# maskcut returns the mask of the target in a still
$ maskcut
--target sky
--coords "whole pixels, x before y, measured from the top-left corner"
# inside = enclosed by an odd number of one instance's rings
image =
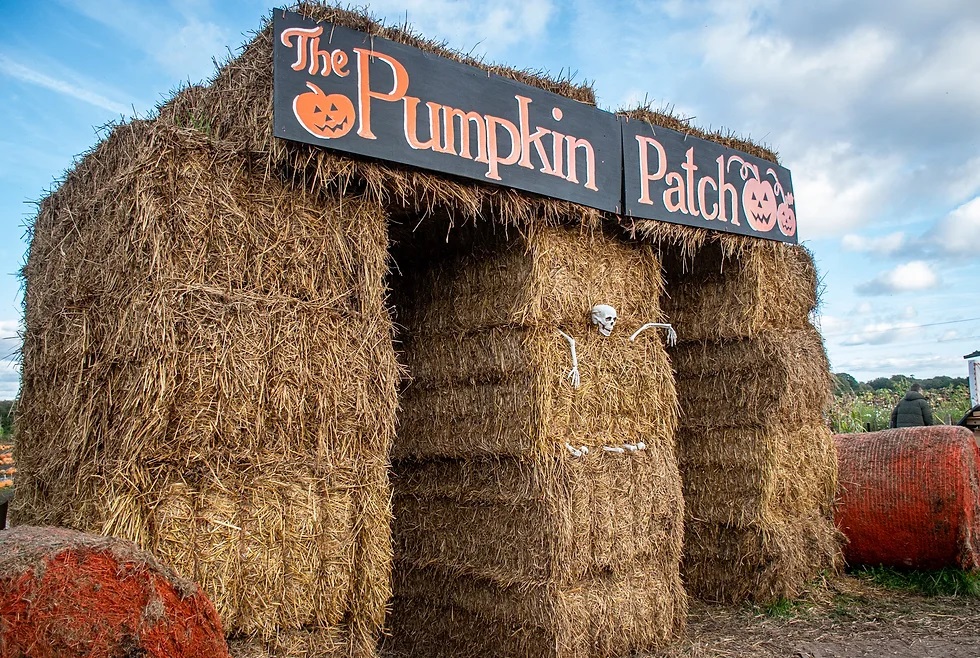
[[[410,24],[419,33],[492,62],[564,76],[594,85],[601,109],[613,111],[645,102],[670,110],[701,127],[732,132],[774,149],[793,176],[800,240],[814,255],[823,286],[818,317],[834,372],[852,373],[860,381],[894,374],[967,376],[964,355],[980,348],[980,7],[978,0],[631,0],[374,0],[365,8],[387,24]],[[53,1],[0,0],[0,221],[0,400],[16,397],[23,295],[18,274],[28,246],[26,233],[36,206],[74,161],[105,135],[105,126],[134,116],[146,117],[180,85],[205,80],[214,73],[214,62],[237,52],[275,5],[256,1],[158,0]]]

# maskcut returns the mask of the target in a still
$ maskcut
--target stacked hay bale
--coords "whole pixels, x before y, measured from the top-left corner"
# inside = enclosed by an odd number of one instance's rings
[[[16,523],[60,525],[133,540],[202,585],[215,604],[229,637],[277,655],[373,655],[390,588],[390,497],[386,468],[395,412],[398,374],[384,298],[387,249],[386,214],[375,204],[296,189],[250,169],[244,155],[196,130],[138,121],[115,129],[40,206],[26,266],[26,326],[17,438],[19,470]]]
[[[686,507],[684,569],[685,581],[691,593],[707,600],[730,602],[749,600],[765,602],[796,595],[806,582],[837,563],[838,547],[831,513],[836,483],[836,460],[831,435],[820,415],[830,396],[829,367],[819,333],[809,322],[809,314],[816,304],[817,280],[811,257],[802,247],[755,241],[730,258],[720,243],[703,244],[691,258],[675,254],[668,265],[667,318],[675,323],[681,343],[672,351],[681,413],[678,447]]]
[[[476,231],[451,234],[461,247],[433,264],[431,252],[415,248],[416,259],[396,258],[404,277],[395,285],[401,299],[404,357],[411,379],[404,390],[397,438],[393,449],[396,562],[391,626],[393,651],[405,655],[612,656],[663,645],[682,630],[687,603],[679,575],[683,507],[673,441],[677,402],[662,336],[650,331],[631,343],[629,334],[645,322],[660,320],[661,265],[650,247],[625,245],[598,234],[547,228],[507,241]],[[616,306],[621,320],[610,337],[603,337],[589,323],[590,308],[599,302]],[[567,376],[573,364],[562,331],[575,338],[581,385],[576,390]]]

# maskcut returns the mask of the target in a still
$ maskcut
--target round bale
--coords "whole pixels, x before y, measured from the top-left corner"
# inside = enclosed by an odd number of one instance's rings
[[[980,521],[980,492],[978,470],[980,451],[972,433],[963,427],[941,425],[898,429],[859,434],[841,434],[834,437],[839,459],[839,482],[836,520],[838,527],[848,540],[844,548],[844,557],[850,565],[880,565],[921,569],[935,569],[952,566],[972,571],[980,568],[978,525]]]
[[[3,658],[22,656],[34,658],[117,658],[125,655],[146,658],[225,658],[229,655],[222,628],[212,604],[195,583],[182,578],[130,542],[58,528],[22,526],[0,532],[0,654]]]

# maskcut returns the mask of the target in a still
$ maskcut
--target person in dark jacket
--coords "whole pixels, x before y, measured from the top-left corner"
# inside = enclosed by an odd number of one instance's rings
[[[905,396],[894,409],[891,415],[890,428],[896,428],[934,425],[933,415],[928,402],[922,394],[922,387],[918,384],[913,384]]]

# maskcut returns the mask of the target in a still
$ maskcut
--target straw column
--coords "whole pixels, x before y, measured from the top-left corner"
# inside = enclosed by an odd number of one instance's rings
[[[659,319],[660,265],[649,247],[624,245],[604,236],[570,229],[542,229],[507,240],[486,228],[454,230],[445,254],[433,259],[431,250],[414,248],[425,257],[397,261],[403,276],[395,286],[407,370],[398,435],[393,448],[396,563],[391,621],[392,649],[404,655],[618,656],[665,644],[683,629],[687,601],[679,577],[682,505],[673,439],[677,404],[662,337],[652,331],[631,343],[629,333],[645,322]],[[609,338],[600,336],[588,317],[595,303],[613,304],[622,320]],[[562,331],[576,340],[580,386],[576,389],[568,376],[573,363]]]
[[[378,205],[295,189],[264,172],[254,173],[243,154],[199,131],[160,123],[137,122],[118,128],[76,167],[64,183],[43,202],[35,224],[26,268],[26,328],[18,436],[20,471],[16,523],[54,524],[131,539],[200,584],[214,602],[229,638],[273,656],[373,655],[390,588],[390,519],[387,457],[394,426],[398,373],[383,294],[387,259],[387,217]]]
[[[681,411],[678,445],[686,508],[684,563],[685,581],[691,593],[709,601],[736,602],[751,600],[762,603],[796,595],[805,583],[838,562],[837,536],[831,518],[836,482],[836,460],[830,433],[820,415],[829,399],[829,368],[820,336],[808,320],[816,301],[816,275],[810,255],[800,247],[758,242],[747,245],[732,258],[725,258],[719,245],[709,244],[696,253],[692,262],[675,256],[668,268],[667,316],[675,322],[681,342],[671,351]]]

